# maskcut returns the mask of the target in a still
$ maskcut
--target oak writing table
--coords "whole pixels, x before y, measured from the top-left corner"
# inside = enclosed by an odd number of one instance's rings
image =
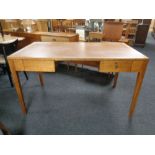
[[[80,42],[35,42],[31,44],[13,54],[8,56],[8,60],[15,86],[19,100],[20,105],[23,113],[27,112],[19,77],[18,75],[18,71],[37,72],[55,72],[55,62],[60,61],[88,61],[92,62],[93,61],[98,62],[98,68],[99,72],[113,72],[117,73],[115,79],[114,85],[116,85],[118,74],[120,72],[137,72],[137,78],[129,112],[129,117],[131,117],[135,109],[137,101],[143,80],[149,59],[144,55],[134,49],[123,43],[111,42],[92,43]]]

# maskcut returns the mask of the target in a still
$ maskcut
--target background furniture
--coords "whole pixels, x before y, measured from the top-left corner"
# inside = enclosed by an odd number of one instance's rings
[[[17,50],[18,39],[14,40],[16,41],[5,43],[7,42],[3,43],[0,43],[0,65],[2,66],[3,70],[6,69],[10,82],[10,83],[13,88],[13,84],[11,74],[8,63],[7,56],[13,53]],[[28,77],[25,71],[24,73],[26,78],[28,81]]]
[[[135,39],[135,45],[138,46],[143,46],[144,48],[145,44],[145,43],[149,29],[149,25],[147,24],[139,24],[137,27],[137,29]]]
[[[116,41],[116,42],[120,40],[122,36],[123,28],[123,23],[119,22],[106,22],[104,23],[103,34],[103,40],[110,41]]]
[[[23,27],[24,32],[32,32],[37,31],[37,26],[35,21],[31,19],[23,19],[21,22],[21,24]]]
[[[4,30],[4,33],[8,35],[20,37],[24,37],[25,38],[21,43],[19,47],[18,45],[18,49],[22,48],[31,43],[35,41],[41,41],[40,35],[33,34],[33,31],[32,33],[24,32],[16,32],[8,30]]]
[[[4,30],[5,35],[6,34],[9,34],[13,36],[25,37],[24,38],[26,39],[23,42],[22,46],[21,48],[33,42],[38,41],[64,41],[62,42],[66,41],[70,41],[72,42],[79,41],[79,35],[74,33],[70,33],[58,32],[33,32],[29,33],[25,32],[14,32],[6,30]]]
[[[49,42],[54,42],[52,41],[57,42],[74,42],[79,41],[79,35],[74,33],[57,32],[35,32],[32,34],[40,36],[40,40],[42,41]]]
[[[51,22],[51,26],[53,31],[58,32],[62,31],[61,30],[61,27],[60,29],[61,25],[60,21],[56,19],[52,19]]]
[[[89,37],[90,41],[108,41],[119,42],[123,42],[128,43],[128,40],[126,39],[122,39],[123,25],[123,23],[121,22],[106,21],[104,24],[103,32],[89,32]],[[98,67],[98,63],[94,61],[90,62],[83,62],[83,65],[91,66],[94,67]]]
[[[151,23],[151,19],[133,19],[135,20],[128,21],[127,23],[128,27],[127,25],[128,28],[127,29],[128,33],[126,33],[126,37],[127,36],[129,40],[129,44],[132,46],[139,46],[144,47],[145,45],[145,43],[149,29]]]
[[[43,32],[48,32],[48,20],[36,20],[35,23],[36,21],[37,30]]]
[[[20,20],[14,19],[11,19],[7,20],[0,20],[3,29],[7,29],[9,31],[16,31],[20,32],[24,31],[35,32],[37,31],[42,32],[50,32],[48,31],[57,32],[70,32],[74,33],[79,32],[81,42],[82,41],[88,41],[87,37],[87,33],[92,32],[92,34],[90,34],[90,40],[99,41],[100,41],[102,36],[101,36],[97,34],[99,32],[94,33],[94,31],[99,31],[101,33],[102,29],[106,29],[106,26],[108,22],[109,24],[109,30],[113,31],[114,30],[112,26],[110,26],[110,23],[114,25],[115,24],[116,25],[119,23],[123,23],[123,27],[122,36],[120,40],[122,42],[124,42],[132,46],[136,45],[140,46],[144,46],[148,31],[150,23],[151,23],[151,19],[104,19],[106,20],[100,19],[86,19],[88,20],[82,19],[53,19],[47,20],[49,19],[41,20],[42,19],[36,20],[28,19]],[[30,38],[26,41],[30,43],[32,42],[31,39],[33,38]],[[108,40],[107,34],[106,34],[104,39]],[[108,35],[112,35],[113,33],[109,31]],[[84,40],[81,36],[83,33],[83,36],[86,36]],[[147,29],[145,25],[149,25]],[[112,41],[117,40],[116,38]],[[142,26],[137,26],[139,25],[144,25]],[[116,30],[115,32],[115,36],[116,36]]]
[[[103,39],[103,32],[89,32],[89,41],[97,41],[101,42]]]
[[[137,46],[139,46],[144,47],[145,45],[146,40],[148,33],[151,22],[151,19],[144,19],[139,21],[142,22],[137,25],[137,29],[135,37],[135,41],[134,45]]]
[[[123,36],[128,39],[128,45],[133,46],[135,41],[136,29],[137,31],[138,20],[122,20],[123,24]]]
[[[153,22],[152,35],[154,38],[155,40],[155,19]]]
[[[7,20],[2,20],[3,25],[3,29],[8,29],[12,31],[14,31],[18,30],[21,26],[21,21],[18,19],[5,19]]]
[[[123,37],[122,38],[123,28],[123,24],[124,23],[120,22],[107,21],[104,23],[103,32],[91,32],[89,33],[89,37],[90,41],[94,41],[94,40],[100,41],[104,40],[102,41],[108,41],[123,42],[128,43],[128,39]]]

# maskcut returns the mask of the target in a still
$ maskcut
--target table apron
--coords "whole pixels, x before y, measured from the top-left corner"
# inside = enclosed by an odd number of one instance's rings
[[[144,65],[146,61],[144,60],[101,60],[103,61],[99,61],[99,72],[140,72],[143,68]],[[55,72],[55,61],[53,60],[46,60],[28,59],[17,59],[12,61],[14,61],[15,70],[18,71],[43,72]]]

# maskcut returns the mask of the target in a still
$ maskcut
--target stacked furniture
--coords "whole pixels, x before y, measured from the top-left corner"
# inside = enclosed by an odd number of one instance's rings
[[[84,26],[85,24],[85,20],[83,19],[52,19],[51,22],[51,26],[53,30],[53,31],[60,32],[75,32],[76,30],[76,28],[75,30],[76,26]]]
[[[153,22],[152,33],[152,35],[155,39],[155,19]]]
[[[137,31],[138,20],[126,20],[122,21],[123,23],[123,34],[122,34],[124,37],[128,39],[128,44],[131,46],[133,46],[135,41],[136,29]]]
[[[151,23],[151,19],[133,19],[135,20],[131,20],[124,22],[125,27],[124,30],[125,33],[124,34],[129,40],[129,45],[134,46],[139,46],[144,47],[145,45],[145,43],[149,29]]]
[[[149,29],[151,23],[151,19],[142,19],[144,20],[139,20],[139,25],[138,23],[135,37],[135,41],[134,45],[137,46],[139,46],[144,47],[145,45],[146,40]]]
[[[36,20],[37,30],[43,32],[48,32],[49,28],[48,30],[48,20]]]

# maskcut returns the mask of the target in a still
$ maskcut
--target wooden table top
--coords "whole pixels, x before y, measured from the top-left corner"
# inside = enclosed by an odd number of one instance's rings
[[[103,42],[97,43],[89,42],[35,42],[18,51],[8,57],[10,59],[44,59],[60,61],[67,60],[82,60],[90,61],[92,60],[97,61],[108,59],[137,59],[148,59],[148,57],[147,57],[136,50],[127,45],[123,43],[115,42]]]

